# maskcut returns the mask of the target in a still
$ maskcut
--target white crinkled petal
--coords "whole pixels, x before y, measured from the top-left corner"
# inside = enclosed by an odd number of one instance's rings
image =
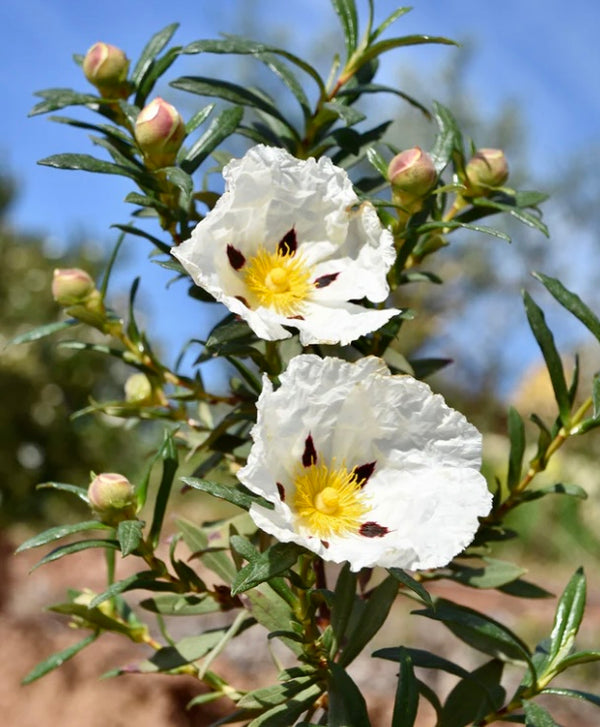
[[[259,418],[251,433],[254,443],[246,466],[237,474],[243,485],[275,504],[275,511],[252,507],[251,514],[258,526],[283,541],[293,541],[319,554],[322,558],[337,562],[349,561],[353,570],[376,566],[422,569],[444,566],[470,543],[478,527],[478,518],[488,514],[492,499],[480,471],[481,435],[460,413],[448,407],[441,396],[433,394],[427,385],[408,376],[391,376],[382,360],[370,356],[353,364],[332,358],[322,359],[308,354],[294,357],[280,379],[282,384],[275,392],[267,378],[257,405]],[[288,503],[292,502],[294,481],[309,433],[321,461],[344,463],[349,470],[370,462],[377,463],[361,494],[370,508],[363,521],[376,524],[384,535],[371,537],[355,533],[332,535],[325,543],[301,525]],[[285,502],[280,496],[283,487]]]
[[[285,150],[259,145],[249,150],[242,158],[231,161],[223,170],[226,190],[215,206],[195,228],[190,239],[171,250],[197,284],[246,321],[259,337],[269,340],[285,339],[291,335],[284,327],[299,328],[303,333],[303,342],[347,343],[376,329],[398,311],[392,310],[387,314],[349,305],[348,301],[365,297],[373,302],[384,302],[389,292],[386,276],[395,259],[392,234],[382,227],[374,208],[368,203],[360,204],[345,171],[335,166],[329,158],[298,160]],[[295,232],[298,246],[296,254],[313,270],[311,284],[321,276],[336,274],[335,281],[324,287],[312,287],[305,302],[301,323],[272,309],[255,305],[246,286],[242,267],[234,269],[228,256],[228,247],[233,246],[245,260],[251,259],[261,247],[273,252],[279,242],[292,228]],[[313,325],[310,319],[314,314],[319,318]],[[342,325],[335,314],[339,308]]]

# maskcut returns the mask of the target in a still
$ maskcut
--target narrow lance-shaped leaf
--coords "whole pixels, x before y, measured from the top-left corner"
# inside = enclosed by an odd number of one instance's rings
[[[149,540],[155,548],[158,543],[163,521],[170,493],[178,465],[177,451],[172,432],[167,430],[160,452],[160,455],[163,461],[163,471],[154,507],[154,514],[149,533]]]
[[[26,332],[15,337],[8,342],[10,344],[16,344],[27,343],[42,339],[55,333],[64,330],[80,323],[80,321],[73,319],[66,320],[44,325]]]
[[[224,110],[219,116],[214,119],[209,127],[203,135],[194,143],[180,163],[183,170],[191,175],[216,147],[225,139],[233,133],[241,121],[243,114],[243,109],[237,106],[232,108]]]
[[[396,692],[391,727],[413,727],[417,716],[419,693],[418,683],[414,675],[413,664],[410,655],[406,649],[400,648],[398,658],[400,670]]]
[[[557,279],[550,277],[538,272],[533,272],[534,277],[541,281],[546,288],[561,305],[581,321],[597,340],[600,341],[600,320],[592,311],[581,299],[578,295],[570,291]]]
[[[330,677],[328,687],[329,698],[328,727],[371,727],[367,711],[365,699],[352,679],[341,665],[334,662],[329,665],[330,671]]]
[[[507,486],[511,492],[519,482],[521,477],[521,473],[525,448],[525,433],[523,420],[518,412],[514,407],[510,407],[508,417],[508,431],[510,443],[510,448],[507,479]]]
[[[137,87],[152,64],[155,57],[160,53],[170,40],[179,26],[179,23],[172,23],[160,31],[153,35],[143,50],[132,72],[131,77],[133,84]]]
[[[570,417],[570,406],[568,390],[561,360],[556,348],[553,335],[546,323],[544,313],[525,290],[523,294],[527,316],[530,326],[543,355],[550,377],[561,420],[564,425],[568,424]]]
[[[110,526],[104,524],[97,520],[92,520],[78,523],[53,527],[28,539],[17,548],[16,553],[44,545],[70,535],[89,530],[93,530],[106,529],[111,530]]]
[[[339,18],[341,23],[344,35],[344,41],[348,59],[354,52],[357,46],[358,40],[358,18],[356,6],[354,0],[331,0],[335,11]]]
[[[51,671],[59,667],[66,661],[70,659],[89,645],[98,637],[98,633],[94,632],[75,644],[70,646],[63,650],[55,653],[40,663],[30,672],[26,675],[22,681],[23,686],[29,684],[45,675]]]
[[[231,588],[232,596],[248,590],[261,583],[281,574],[296,563],[301,550],[295,543],[275,543],[270,548],[251,560],[248,564],[241,569],[234,580]]]
[[[550,638],[549,657],[550,661],[557,662],[568,655],[572,647],[582,619],[585,607],[586,591],[586,581],[583,569],[579,568],[570,579],[558,603],[553,627]]]
[[[525,714],[525,723],[526,727],[561,727],[544,708],[534,702],[528,701],[523,705]]]

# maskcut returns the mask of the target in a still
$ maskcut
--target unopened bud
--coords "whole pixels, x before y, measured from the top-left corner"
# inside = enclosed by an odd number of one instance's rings
[[[467,164],[465,168],[466,180],[469,195],[488,195],[492,189],[502,186],[507,179],[509,174],[507,160],[502,150],[485,148],[477,151]]]
[[[95,289],[95,285],[94,281],[86,271],[76,268],[74,269],[55,269],[53,274],[52,287],[52,294],[55,301],[62,306],[68,306],[84,302]]]
[[[146,375],[142,373],[138,373],[130,375],[124,384],[125,396],[126,402],[138,404],[151,403],[153,399],[153,389],[151,383]]]
[[[91,506],[102,521],[108,524],[113,524],[135,517],[137,507],[134,487],[125,476],[117,473],[103,473],[94,477],[88,488],[88,496]]]
[[[83,70],[86,77],[100,92],[103,97],[109,97],[128,98],[131,89],[127,81],[129,61],[122,50],[112,45],[97,41],[87,52],[83,61]]]
[[[135,137],[141,150],[150,166],[157,168],[173,164],[186,134],[185,123],[176,108],[161,98],[155,98],[151,103],[144,107],[138,116],[135,125]]]
[[[422,151],[418,146],[404,151],[396,155],[391,161],[388,167],[388,178],[393,188],[393,193],[402,197],[415,199],[425,197],[435,184],[437,179],[437,172],[432,159],[428,154]]]

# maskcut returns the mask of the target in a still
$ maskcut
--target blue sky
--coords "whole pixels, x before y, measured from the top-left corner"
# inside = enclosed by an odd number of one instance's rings
[[[80,232],[99,240],[107,249],[115,238],[109,224],[128,221],[129,209],[122,199],[133,187],[125,181],[78,172],[62,172],[35,165],[39,158],[63,151],[94,152],[84,132],[51,123],[44,117],[27,118],[35,90],[56,86],[90,90],[71,54],[82,53],[99,39],[123,48],[134,60],[151,34],[173,21],[182,23],[174,42],[185,43],[225,32],[238,33],[249,27],[256,39],[281,42],[283,36],[294,53],[308,55],[324,31],[338,28],[328,0],[220,0],[216,2],[176,0],[169,3],[150,0],[50,0],[4,0],[0,30],[0,84],[4,100],[0,123],[0,158],[19,183],[21,193],[12,218],[16,226],[48,235],[60,245]],[[491,113],[509,99],[519,102],[530,131],[530,163],[537,179],[555,176],[573,153],[597,144],[600,127],[600,44],[597,37],[600,26],[600,4],[594,0],[504,0],[500,3],[477,0],[415,0],[414,9],[394,26],[398,34],[424,33],[474,41],[473,57],[465,80],[484,111]],[[173,324],[185,302],[183,285],[165,297],[156,297],[169,276],[146,261],[147,247],[132,238],[128,243],[133,260],[124,275],[144,274],[142,297],[150,321],[171,346],[201,332],[207,323],[189,319],[174,329]],[[384,62],[384,72],[391,77],[400,68],[413,66],[433,73],[460,50],[444,47],[425,46],[391,52]],[[197,70],[198,56],[176,62],[169,77],[197,72],[210,76],[210,65]],[[379,20],[400,5],[394,0],[374,0]],[[159,92],[177,103],[177,95],[162,85]],[[366,1],[357,0],[358,7],[364,9]]]

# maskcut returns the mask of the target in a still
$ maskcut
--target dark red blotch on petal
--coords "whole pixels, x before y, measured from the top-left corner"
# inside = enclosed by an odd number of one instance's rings
[[[281,501],[284,502],[285,500],[285,490],[282,484],[278,482],[277,481],[276,485]]]
[[[241,251],[240,251],[232,245],[228,243],[227,248],[227,255],[229,262],[234,270],[238,270],[242,268],[246,261],[244,256]]]
[[[359,529],[359,534],[365,537],[373,538],[374,537],[382,537],[388,533],[389,531],[387,527],[380,525],[372,520],[361,525]]]
[[[336,280],[340,272],[334,272],[336,273],[326,274],[319,277],[315,280],[314,284],[316,288],[322,288],[326,287]]]
[[[302,455],[302,463],[304,467],[309,467],[316,464],[317,460],[317,455],[313,440],[311,434],[309,434],[305,441],[305,446],[304,451]]]
[[[374,461],[355,467],[352,473],[356,479],[361,488],[364,487],[371,476],[372,475],[376,465],[376,461]]]
[[[294,227],[285,234],[278,244],[278,250],[281,255],[292,255],[296,253],[297,247],[297,240],[296,233]]]

